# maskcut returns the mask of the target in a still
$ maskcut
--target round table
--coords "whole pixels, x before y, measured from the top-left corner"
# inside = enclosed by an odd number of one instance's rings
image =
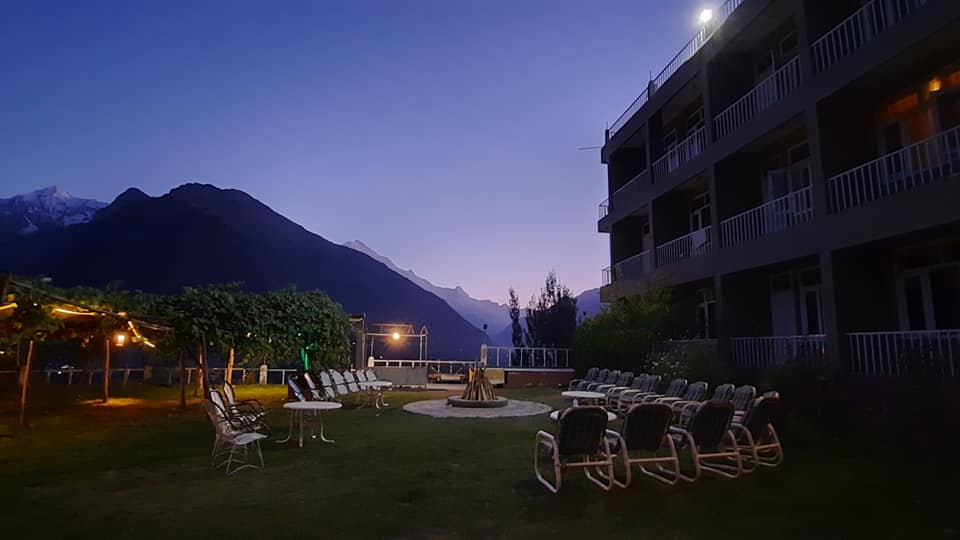
[[[298,401],[286,403],[282,406],[290,411],[290,426],[288,436],[284,439],[276,442],[281,443],[286,443],[292,438],[294,413],[299,416],[299,447],[303,447],[304,412],[312,411],[319,418],[320,428],[320,441],[328,443],[334,443],[335,441],[326,438],[324,434],[324,422],[322,412],[341,408],[342,404],[329,401]],[[317,438],[313,433],[313,428],[311,425],[311,438]]]
[[[552,421],[557,422],[559,421],[559,416],[562,410],[555,410],[548,415]],[[608,422],[613,422],[618,418],[616,414],[606,410],[607,414]]]
[[[382,381],[379,380],[375,381],[362,381],[357,383],[361,389],[375,391],[376,393],[375,405],[378,410],[382,406],[388,406],[388,405],[383,398],[383,390],[393,387],[393,383],[389,381]],[[367,405],[369,405],[369,396],[367,399]]]
[[[587,401],[600,402],[606,398],[606,395],[602,393],[586,391],[565,391],[561,393],[564,398],[573,400],[573,406],[579,406],[579,401],[583,400]]]

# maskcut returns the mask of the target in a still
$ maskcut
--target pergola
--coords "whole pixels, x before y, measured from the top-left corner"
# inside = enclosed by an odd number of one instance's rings
[[[419,341],[418,360],[422,361],[427,358],[428,336],[428,331],[425,325],[417,332],[412,324],[408,323],[375,323],[371,325],[375,331],[365,333],[370,338],[368,355],[373,356],[375,341],[378,337],[398,342],[406,338],[417,338]]]

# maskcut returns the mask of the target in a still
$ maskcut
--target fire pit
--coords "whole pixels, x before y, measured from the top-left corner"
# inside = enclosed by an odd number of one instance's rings
[[[447,399],[447,404],[454,407],[467,408],[498,408],[507,406],[509,400],[505,398],[495,396],[493,387],[486,375],[484,366],[478,364],[472,371],[472,375],[461,397],[452,396]]]

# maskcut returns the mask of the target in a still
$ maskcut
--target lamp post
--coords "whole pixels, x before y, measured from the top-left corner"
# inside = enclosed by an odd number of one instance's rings
[[[126,332],[118,331],[111,336],[107,336],[105,340],[104,376],[103,377],[103,392],[102,403],[107,403],[109,396],[110,370],[111,352],[111,340],[119,348],[124,347],[128,340],[128,336]]]

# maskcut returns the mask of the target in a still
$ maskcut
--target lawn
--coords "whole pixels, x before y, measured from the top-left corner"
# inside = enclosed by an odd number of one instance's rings
[[[935,469],[939,459],[932,455],[907,461],[908,447],[887,448],[831,439],[797,425],[782,428],[787,460],[780,469],[760,471],[735,481],[706,477],[697,483],[668,487],[644,478],[625,490],[604,493],[575,473],[556,497],[539,486],[532,473],[533,436],[537,429],[553,429],[546,416],[495,420],[437,419],[402,412],[404,402],[440,396],[430,392],[390,394],[391,407],[380,414],[369,408],[339,410],[328,415],[328,431],[337,444],[264,444],[265,470],[245,470],[230,478],[208,468],[212,429],[195,400],[183,411],[178,410],[173,389],[131,389],[131,396],[110,406],[73,403],[68,398],[37,393],[31,431],[10,430],[0,438],[0,485],[6,501],[0,507],[5,538],[292,538],[296,537],[409,538],[941,538],[957,536],[955,472]],[[240,387],[240,398],[256,397],[270,406],[275,437],[286,435],[287,417],[278,410],[286,391],[281,387]],[[547,388],[502,393],[561,406],[558,392]],[[10,421],[11,401],[4,402],[2,423]]]

